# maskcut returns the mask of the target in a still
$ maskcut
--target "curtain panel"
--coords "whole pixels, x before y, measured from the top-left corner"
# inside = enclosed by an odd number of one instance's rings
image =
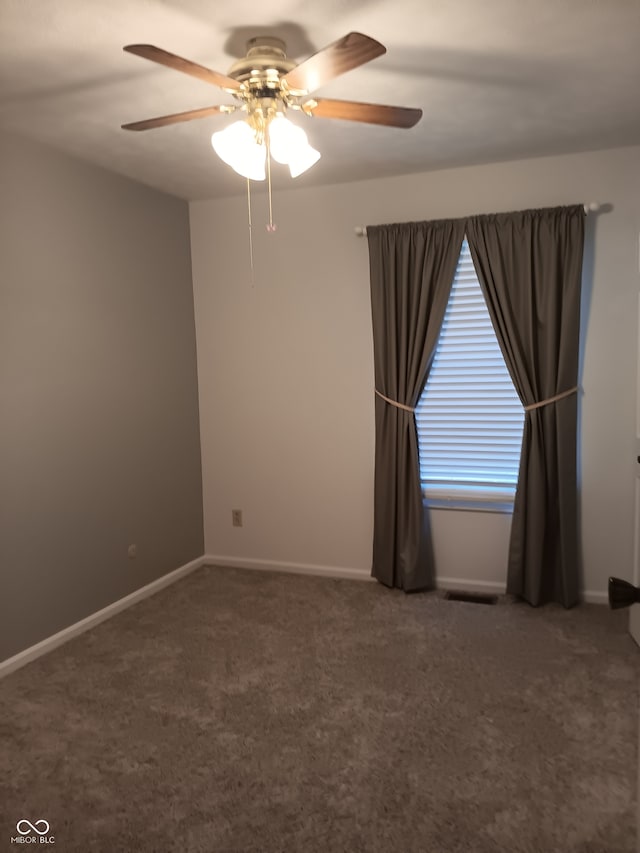
[[[507,591],[536,606],[553,600],[569,608],[579,601],[577,496],[577,398],[581,286],[585,212],[582,205],[473,217],[467,221],[467,239],[500,346],[515,387],[526,411],[518,483],[515,497],[508,562]]]
[[[525,424],[508,559],[507,591],[536,605],[555,600],[568,608],[577,602],[579,585],[577,523],[577,399],[580,296],[585,214],[582,205],[458,219],[368,227],[374,350],[376,443],[375,456],[373,576],[385,585],[410,591],[432,587],[436,576],[420,481],[417,431],[413,412],[428,378],[465,233],[506,365],[525,409]]]
[[[464,234],[464,220],[437,221],[368,227],[375,381],[375,422],[376,428],[374,506],[374,530],[372,575],[386,586],[400,588],[408,592],[432,587],[435,579],[432,550],[420,481],[417,431],[413,412],[427,379],[447,305]]]

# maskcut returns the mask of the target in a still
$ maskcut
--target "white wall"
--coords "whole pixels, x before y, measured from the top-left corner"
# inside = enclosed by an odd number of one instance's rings
[[[354,236],[355,225],[440,218],[595,200],[612,205],[613,210],[589,218],[585,267],[581,445],[581,520],[586,593],[604,594],[609,573],[632,578],[638,263],[638,233],[640,229],[640,147],[466,168],[322,188],[278,191],[273,201],[277,233],[266,234],[266,199],[260,195],[253,204],[255,283],[251,284],[245,198],[191,203],[190,212],[199,379],[206,553],[246,561],[302,564],[369,571],[371,554],[374,432],[372,347],[366,240]],[[446,512],[432,513],[439,577],[505,582],[508,516]],[[231,508],[244,510],[244,528],[231,527]]]

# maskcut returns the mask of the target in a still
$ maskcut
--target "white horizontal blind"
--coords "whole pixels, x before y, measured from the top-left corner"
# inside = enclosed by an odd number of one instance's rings
[[[508,373],[476,274],[466,238],[462,249],[430,376],[417,408],[416,417],[419,439],[421,480],[426,494],[437,498],[488,499],[512,498],[517,481],[524,417],[523,409]]]

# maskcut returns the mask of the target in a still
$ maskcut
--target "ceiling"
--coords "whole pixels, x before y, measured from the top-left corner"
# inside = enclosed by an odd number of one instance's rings
[[[640,143],[640,0],[392,0],[272,0],[267,4],[246,0],[224,3],[207,0],[0,0],[0,127],[44,143],[187,200],[246,193],[245,181],[215,157],[209,135],[234,119],[224,115],[137,133],[120,130],[121,123],[232,101],[232,97],[205,83],[121,51],[125,43],[151,43],[224,73],[244,52],[247,38],[264,34],[285,38],[289,58],[299,61],[351,31],[360,31],[386,44],[387,54],[332,81],[317,93],[328,97],[419,107],[425,112],[419,125],[407,131],[296,115],[323,158],[294,185],[319,185],[473,164]],[[293,185],[283,166],[273,175],[276,186]]]

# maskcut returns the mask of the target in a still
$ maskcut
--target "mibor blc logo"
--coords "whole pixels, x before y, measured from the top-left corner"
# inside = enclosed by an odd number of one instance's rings
[[[41,819],[32,822],[26,819],[20,819],[16,825],[18,835],[11,838],[11,844],[55,844],[55,839],[53,835],[49,835],[50,829],[50,825],[47,820]]]

